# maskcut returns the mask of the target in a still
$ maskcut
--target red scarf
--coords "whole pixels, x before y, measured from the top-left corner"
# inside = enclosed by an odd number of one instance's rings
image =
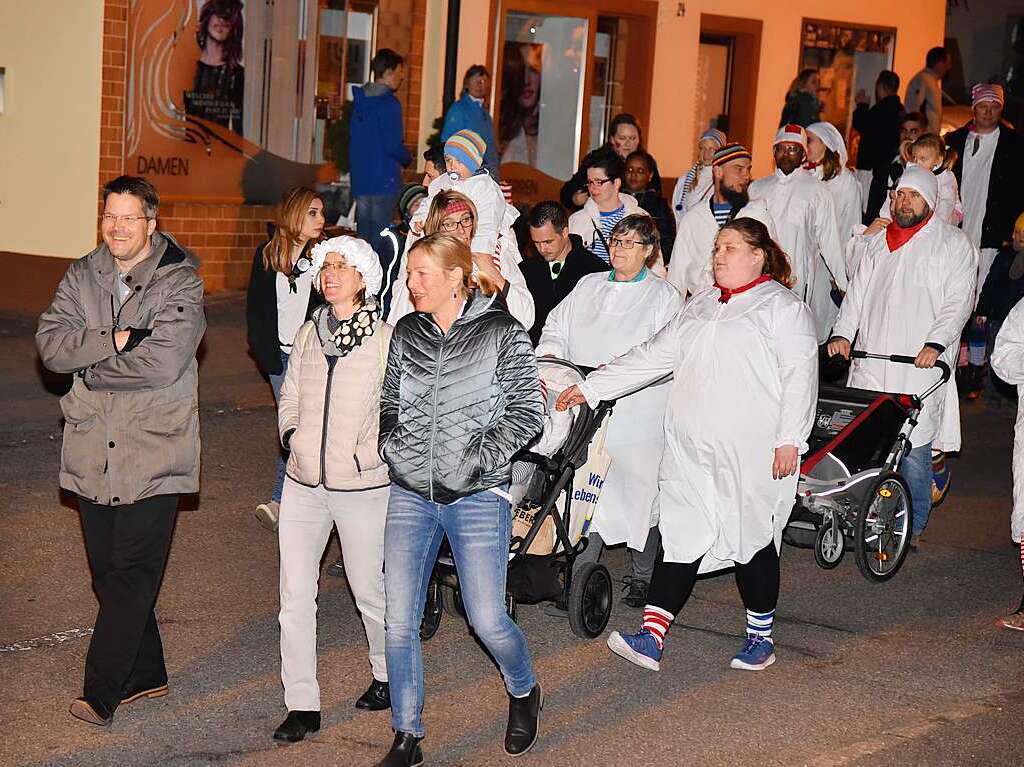
[[[889,251],[893,252],[905,244],[923,227],[927,224],[931,217],[931,213],[930,215],[914,226],[907,228],[900,227],[896,221],[892,220],[886,227],[886,240]]]
[[[719,288],[721,295],[718,300],[722,303],[727,303],[731,297],[737,294],[742,293],[758,285],[771,280],[773,278],[768,274],[762,274],[754,280],[744,285],[734,289],[725,288],[715,283],[715,287]]]
[[[811,172],[822,164],[819,162],[813,162],[809,161],[804,164],[803,168]]]

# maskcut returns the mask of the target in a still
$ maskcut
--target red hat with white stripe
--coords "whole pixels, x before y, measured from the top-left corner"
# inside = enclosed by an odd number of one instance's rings
[[[773,142],[773,147],[781,143],[794,143],[800,145],[806,152],[807,146],[807,134],[805,129],[801,125],[789,123],[782,126],[778,131]]]
[[[1004,91],[1002,86],[998,84],[993,84],[983,83],[975,85],[972,89],[972,107],[984,102],[994,102],[1002,106],[1004,105]]]

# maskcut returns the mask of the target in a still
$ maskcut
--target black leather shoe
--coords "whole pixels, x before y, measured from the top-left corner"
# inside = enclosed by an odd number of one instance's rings
[[[286,718],[273,734],[273,738],[280,741],[295,742],[302,741],[308,732],[317,732],[321,725],[321,715],[319,711],[290,711]]]
[[[69,711],[75,717],[83,721],[100,726],[109,726],[113,718],[113,713],[97,700],[83,697],[74,700],[71,705]]]
[[[536,683],[529,695],[524,698],[517,698],[509,695],[509,715],[503,750],[510,756],[518,756],[524,754],[532,748],[538,738],[539,720],[540,711],[543,705],[543,693],[540,685]]]
[[[379,711],[389,709],[391,705],[388,682],[381,682],[374,679],[369,687],[355,703],[356,709],[371,711]]]
[[[121,705],[129,704],[142,698],[152,699],[162,697],[168,695],[169,689],[166,680],[162,683],[152,683],[144,684],[124,689],[122,696]]]
[[[424,764],[422,753],[419,743],[422,739],[408,733],[399,731],[395,733],[395,737],[391,748],[388,753],[375,767],[418,767]]]

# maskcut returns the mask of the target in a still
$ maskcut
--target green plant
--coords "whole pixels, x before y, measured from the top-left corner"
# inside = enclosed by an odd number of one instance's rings
[[[326,158],[332,160],[341,175],[349,174],[349,157],[350,127],[353,102],[347,100],[342,107],[340,118],[331,122],[326,129],[324,142]]]

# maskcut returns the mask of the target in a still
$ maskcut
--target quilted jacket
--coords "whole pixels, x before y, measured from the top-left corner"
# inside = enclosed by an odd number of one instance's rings
[[[539,383],[536,360],[527,332],[508,312],[502,296],[487,297],[477,291],[445,335],[429,314],[414,312],[398,321],[392,338],[381,397],[380,454],[389,466],[392,481],[428,500],[446,504],[487,489],[509,484],[513,454],[527,445],[542,429],[544,408]]]

